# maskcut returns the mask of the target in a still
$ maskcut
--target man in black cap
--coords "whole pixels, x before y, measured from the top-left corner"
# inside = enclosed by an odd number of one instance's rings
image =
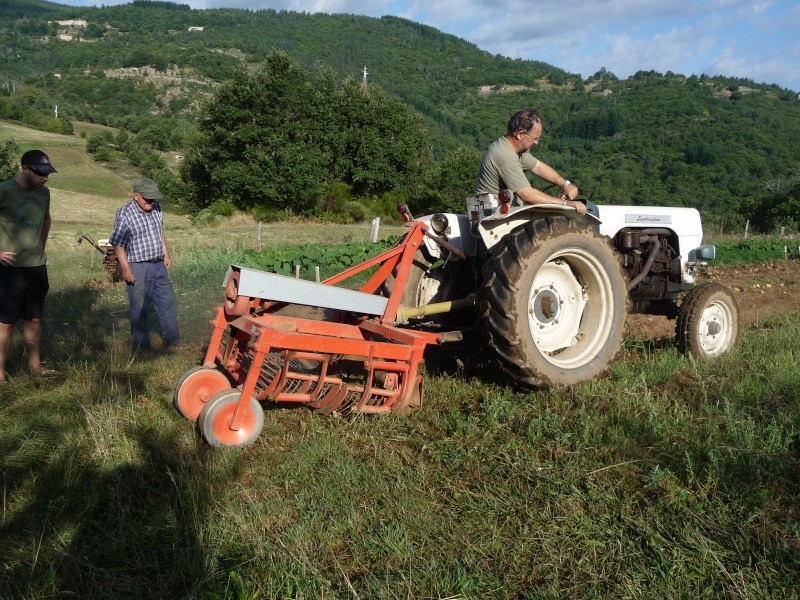
[[[46,185],[50,174],[57,172],[47,155],[39,150],[30,150],[21,157],[21,172],[15,177],[0,184],[0,384],[7,382],[6,362],[15,323],[20,319],[24,319],[23,336],[27,353],[29,371],[34,376],[48,376],[56,373],[42,366],[40,353],[41,327],[45,297],[49,288],[46,261],[45,247],[51,225],[50,206],[50,192]]]
[[[113,245],[120,264],[122,277],[126,281],[130,308],[130,317],[133,351],[150,348],[150,341],[146,323],[149,306],[153,305],[160,325],[164,348],[177,345],[180,340],[177,317],[177,301],[168,271],[171,265],[171,258],[164,234],[162,211],[157,201],[163,196],[154,180],[147,178],[139,178],[134,182],[132,199],[118,210],[113,231],[108,243]]]

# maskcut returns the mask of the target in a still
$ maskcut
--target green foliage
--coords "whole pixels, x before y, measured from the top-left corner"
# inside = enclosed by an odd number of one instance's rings
[[[91,134],[86,138],[86,151],[90,154],[95,154],[99,150],[112,144],[114,140],[114,136],[109,130],[97,133]]]
[[[192,223],[196,226],[217,226],[224,222],[224,219],[233,215],[236,211],[236,207],[232,204],[228,202],[218,201],[201,210],[192,217]]]
[[[111,153],[108,147],[104,146],[97,149],[94,154],[94,160],[97,162],[108,162],[111,158]]]
[[[70,118],[63,109],[59,111],[59,117],[54,116],[54,107],[57,102],[44,92],[34,87],[24,87],[11,92],[8,96],[0,97],[0,117],[20,121],[30,126],[46,132],[61,134],[71,134],[73,130]]]
[[[0,181],[4,181],[16,176],[19,172],[19,160],[21,155],[19,147],[13,139],[9,139],[0,142]]]
[[[713,243],[717,250],[717,256],[713,264],[745,264],[760,263],[778,260],[790,257],[797,258],[800,242],[796,239],[789,239],[777,237],[770,238],[752,238],[730,241],[721,241]]]
[[[406,197],[416,213],[460,207],[475,177],[465,172],[469,153],[480,153],[503,132],[508,116],[523,106],[536,105],[545,118],[545,133],[536,155],[582,185],[581,190],[597,203],[694,206],[717,231],[741,231],[746,221],[765,233],[796,222],[797,205],[786,192],[798,183],[796,141],[800,136],[796,92],[744,79],[640,71],[625,81],[603,68],[585,81],[549,64],[496,57],[462,40],[403,18],[224,9],[196,11],[166,2],[144,2],[98,7],[69,7],[29,0],[10,0],[0,10],[0,44],[15,51],[0,55],[0,70],[17,91],[0,90],[0,118],[21,120],[30,106],[29,123],[56,132],[70,117],[124,128],[139,135],[149,151],[180,151],[184,156],[229,135],[225,126],[189,137],[198,116],[211,116],[207,101],[249,100],[253,92],[241,88],[220,96],[217,86],[262,83],[273,87],[263,96],[286,101],[247,127],[236,121],[239,133],[212,156],[240,163],[207,167],[201,154],[194,174],[185,173],[183,183],[197,210],[220,199],[272,215],[318,214],[331,184],[349,185],[350,200],[368,204],[366,198],[391,193]],[[55,38],[58,19],[85,18],[90,23],[92,43],[64,42]],[[158,67],[146,77],[114,72],[125,64]],[[48,121],[55,103],[67,118],[61,124]],[[362,93],[360,77],[365,64],[369,69],[368,94]],[[276,49],[283,51],[291,69],[271,56]],[[251,157],[230,152],[240,146],[254,149]],[[248,174],[251,163],[267,170]],[[188,26],[203,26],[203,32],[188,32]],[[482,86],[494,86],[495,92],[481,93]],[[288,119],[272,127],[279,114]]]
[[[385,239],[375,243],[366,242],[332,246],[317,244],[309,244],[301,246],[270,248],[263,251],[246,251],[243,255],[247,264],[266,271],[286,275],[295,275],[295,269],[299,265],[301,278],[313,278],[315,273],[315,267],[319,266],[322,277],[329,277],[352,266],[356,265],[391,247],[397,241],[393,239]]]
[[[424,132],[404,105],[376,88],[364,92],[350,80],[336,85],[329,71],[321,70],[314,79],[285,53],[275,52],[267,57],[264,67],[252,74],[241,68],[217,91],[199,123],[198,134],[191,142],[181,172],[193,189],[192,202],[201,208],[218,198],[243,209],[259,206],[267,210],[287,210],[297,214],[310,214],[321,205],[337,201],[351,190],[360,195],[381,194],[396,190],[414,190],[414,181],[421,181],[429,152]],[[357,219],[367,216],[346,200],[341,203],[343,212]],[[335,181],[346,186],[331,187]]]
[[[465,209],[465,199],[473,194],[476,176],[482,155],[478,151],[465,148],[458,148],[446,156],[433,167],[429,172],[426,189],[421,196],[410,199],[409,206],[413,214],[431,212],[448,212],[463,213]]]

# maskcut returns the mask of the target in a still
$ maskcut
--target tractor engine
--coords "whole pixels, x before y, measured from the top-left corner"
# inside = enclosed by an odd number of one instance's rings
[[[656,228],[639,229],[635,228],[623,228],[614,236],[614,243],[622,258],[623,266],[628,276],[628,290],[633,304],[632,312],[653,312],[657,307],[658,303],[664,300],[674,301],[678,294],[687,288],[682,282],[680,254],[677,250],[678,242],[677,236],[670,229]]]

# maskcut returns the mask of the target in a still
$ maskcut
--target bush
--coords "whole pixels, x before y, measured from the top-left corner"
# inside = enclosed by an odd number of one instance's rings
[[[13,139],[10,139],[0,143],[0,181],[4,181],[17,175],[19,171],[18,164],[20,149]]]
[[[343,214],[352,222],[361,222],[369,220],[370,216],[370,210],[360,202],[356,201],[348,201],[343,207]]]
[[[209,206],[206,210],[211,212],[222,217],[230,217],[234,215],[236,210],[235,206],[232,203],[224,201],[216,201]]]
[[[86,151],[92,155],[102,148],[106,147],[113,142],[113,135],[107,131],[89,135],[86,140]]]
[[[106,162],[110,161],[111,157],[111,153],[108,147],[104,146],[96,150],[94,154],[94,160],[97,162]]]
[[[291,220],[293,215],[288,209],[278,209],[262,205],[258,205],[250,209],[250,213],[256,221],[265,223]]]

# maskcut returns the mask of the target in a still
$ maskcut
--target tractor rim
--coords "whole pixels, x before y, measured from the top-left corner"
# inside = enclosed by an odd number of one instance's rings
[[[698,342],[707,356],[714,357],[723,353],[729,346],[732,334],[732,328],[733,316],[727,304],[720,301],[713,301],[702,312],[698,327]]]
[[[612,309],[613,290],[611,281],[598,259],[586,250],[573,248],[554,253],[537,273],[531,287],[528,305],[528,322],[531,334],[537,348],[550,363],[561,368],[576,368],[590,361],[604,345],[612,327],[613,315],[609,314]]]

